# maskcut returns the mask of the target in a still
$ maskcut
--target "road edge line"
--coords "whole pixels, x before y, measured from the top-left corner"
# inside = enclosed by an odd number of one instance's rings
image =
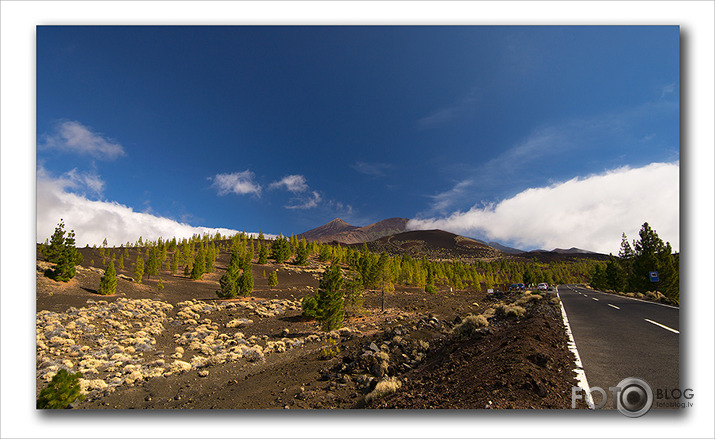
[[[576,373],[576,379],[579,385],[586,393],[585,400],[589,408],[590,409],[594,409],[594,404],[591,396],[590,389],[582,363],[578,351],[562,300],[557,290],[557,296],[559,300],[563,321],[569,340],[568,348],[575,356],[575,362],[576,368],[572,370]]]

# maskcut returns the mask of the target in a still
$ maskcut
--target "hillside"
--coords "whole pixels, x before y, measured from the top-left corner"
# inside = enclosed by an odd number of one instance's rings
[[[502,252],[475,240],[440,230],[419,230],[410,231],[384,237],[366,244],[369,250],[376,252],[384,251],[391,255],[409,255],[415,258],[427,257],[429,259],[491,259],[505,257]]]
[[[328,223],[303,233],[297,235],[298,240],[303,239],[308,241],[327,242],[334,240],[333,237],[338,236],[342,233],[349,233],[360,228],[349,224],[341,219],[337,218]]]
[[[60,368],[82,373],[79,384],[87,399],[70,404],[76,409],[313,409],[402,407],[412,409],[437,408],[569,408],[574,364],[554,294],[525,299],[516,291],[496,298],[470,288],[456,289],[437,281],[435,293],[428,293],[420,286],[396,283],[394,292],[363,291],[360,311],[347,311],[341,328],[325,334],[318,323],[302,316],[301,299],[316,291],[327,265],[311,255],[306,266],[252,262],[253,288],[251,296],[219,301],[216,294],[230,260],[229,241],[216,241],[219,251],[213,271],[196,281],[162,263],[158,274],[143,277],[141,283],[134,281],[131,263],[146,254],[146,248],[78,248],[84,259],[72,281],[58,283],[44,275],[51,265],[37,249],[36,318],[36,397]],[[97,294],[107,255],[121,255],[126,265],[118,270],[116,295]],[[405,234],[441,246],[463,247],[471,244],[441,230]],[[496,313],[494,309],[516,301],[524,306],[523,320]],[[397,377],[403,385],[389,399],[375,389]],[[476,328],[472,321],[475,314],[483,314],[486,324]],[[268,286],[267,273],[277,272],[278,285]]]
[[[516,259],[529,260],[534,260],[545,263],[554,262],[576,261],[581,260],[587,260],[606,261],[609,259],[609,255],[575,249],[576,251],[567,250],[560,252],[558,248],[553,251],[537,250],[511,255]]]
[[[298,235],[297,239],[304,239],[323,243],[336,241],[345,244],[353,244],[373,241],[391,235],[405,231],[408,219],[404,218],[391,218],[384,220],[362,227],[353,226],[338,218],[324,225]]]

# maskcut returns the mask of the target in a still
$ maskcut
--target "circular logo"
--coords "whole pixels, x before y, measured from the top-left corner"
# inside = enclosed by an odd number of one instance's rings
[[[649,384],[642,379],[630,377],[623,380],[617,386],[620,390],[617,399],[617,410],[628,417],[640,417],[649,411],[652,406],[654,399],[652,390]]]

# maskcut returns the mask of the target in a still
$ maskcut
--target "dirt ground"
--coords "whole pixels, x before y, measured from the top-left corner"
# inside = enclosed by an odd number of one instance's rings
[[[520,300],[522,293],[496,298],[467,290],[450,292],[448,287],[430,295],[415,287],[398,286],[394,293],[364,292],[364,311],[347,317],[342,328],[325,335],[315,322],[301,318],[300,299],[316,291],[324,265],[312,260],[307,268],[284,264],[252,265],[255,282],[253,296],[230,301],[217,299],[218,281],[228,262],[228,254],[220,253],[215,270],[196,282],[165,270],[139,284],[124,278],[118,279],[117,294],[108,297],[96,294],[102,270],[91,265],[102,260],[97,249],[81,249],[84,261],[75,278],[62,284],[43,276],[47,265],[38,259],[37,282],[37,394],[60,368],[81,372],[86,400],[72,404],[76,409],[220,409],[453,408],[458,409],[571,408],[571,386],[576,385],[572,358],[557,302],[549,295],[526,302],[523,317],[489,317],[487,326],[459,338],[453,331],[469,314],[480,314],[499,304]],[[270,289],[267,276],[277,269],[279,285]],[[157,290],[158,279],[162,279],[165,289]],[[120,275],[131,276],[129,270],[119,270]],[[126,260],[136,260],[134,249]]]

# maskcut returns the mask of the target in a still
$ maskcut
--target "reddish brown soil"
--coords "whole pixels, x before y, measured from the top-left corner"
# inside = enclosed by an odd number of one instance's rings
[[[267,355],[264,363],[234,362],[214,365],[169,376],[159,376],[130,385],[124,384],[114,392],[74,405],[83,409],[170,408],[230,409],[289,408],[365,408],[364,399],[381,378],[398,377],[404,383],[397,392],[368,404],[369,408],[570,408],[570,389],[574,384],[573,362],[558,307],[545,298],[527,305],[527,315],[519,320],[493,318],[484,333],[467,339],[457,339],[451,334],[455,324],[467,314],[484,312],[496,299],[468,291],[451,292],[444,288],[436,294],[427,294],[415,287],[398,286],[396,293],[365,292],[364,313],[349,316],[344,325],[352,330],[337,339],[338,354],[330,358],[321,354],[321,349],[330,345],[325,339],[277,354]],[[88,299],[112,302],[120,298],[159,300],[175,305],[171,318],[177,314],[176,303],[188,300],[217,301],[218,281],[228,262],[228,254],[220,253],[215,271],[199,282],[164,271],[140,284],[119,278],[116,296],[101,296],[96,294],[101,274],[87,269],[92,260],[99,265],[99,249],[80,249],[84,257],[83,268],[69,283],[57,283],[37,273],[37,311],[65,312],[71,307],[85,307]],[[316,274],[296,267],[270,264],[252,266],[255,282],[254,297],[243,299],[258,303],[265,299],[299,300],[319,284]],[[256,323],[240,329],[246,336],[301,337],[320,333],[316,323],[302,319],[299,310],[288,310],[284,314],[268,318],[251,317]],[[183,331],[166,324],[166,331],[156,337],[156,350],[144,355],[163,356],[176,348],[174,333]],[[211,320],[220,326],[234,318],[247,316],[231,308],[210,314]],[[390,360],[381,371],[370,346],[382,347]],[[268,288],[264,272],[278,271],[279,287]],[[136,250],[130,250],[125,266],[136,259]],[[156,287],[159,277],[166,287],[159,292]],[[318,262],[312,261],[309,269],[319,268]],[[119,274],[132,275],[128,270],[119,270]],[[198,375],[204,370],[209,372],[205,378]],[[38,377],[38,391],[44,384]]]

